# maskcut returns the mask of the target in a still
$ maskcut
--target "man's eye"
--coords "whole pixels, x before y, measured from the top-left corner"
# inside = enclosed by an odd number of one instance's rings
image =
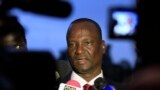
[[[94,44],[93,43],[93,42],[88,41],[86,42],[85,43],[85,44],[90,45]]]
[[[69,47],[73,47],[75,45],[73,43],[69,43],[68,45]]]

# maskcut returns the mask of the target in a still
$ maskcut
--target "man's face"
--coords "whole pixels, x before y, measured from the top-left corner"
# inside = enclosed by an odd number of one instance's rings
[[[68,55],[73,68],[74,69],[79,73],[91,73],[97,70],[101,70],[102,54],[103,56],[105,44],[104,41],[101,40],[95,29],[96,29],[95,26],[91,25],[82,26],[78,24],[74,24],[76,25],[73,25],[70,32],[67,40],[68,48]]]
[[[26,49],[26,44],[24,40],[19,34],[11,33],[2,38],[1,42],[2,46],[7,47],[9,47],[15,49]]]

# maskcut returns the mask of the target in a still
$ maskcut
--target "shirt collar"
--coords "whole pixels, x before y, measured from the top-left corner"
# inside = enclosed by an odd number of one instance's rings
[[[79,82],[81,86],[81,87],[85,85],[86,84],[94,85],[94,82],[97,78],[102,77],[103,79],[103,73],[102,69],[100,74],[98,74],[98,75],[88,82],[84,79],[78,75],[78,74],[73,71],[72,72],[71,76],[71,80],[75,80]]]

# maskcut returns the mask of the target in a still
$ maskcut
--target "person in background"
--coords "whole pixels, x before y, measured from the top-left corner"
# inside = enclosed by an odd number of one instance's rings
[[[15,49],[16,50],[27,50],[27,42],[25,34],[25,31],[21,24],[19,23],[16,17],[12,16],[7,16],[1,15],[0,18],[0,47],[9,50]]]
[[[67,52],[69,61],[73,70],[64,78],[62,78],[60,82],[65,83],[70,80],[75,80],[79,82],[81,87],[85,86],[87,84],[93,86],[96,79],[100,77],[104,78],[106,80],[107,84],[114,84],[115,86],[119,85],[117,83],[113,81],[113,82],[107,78],[108,77],[104,75],[105,70],[102,70],[102,60],[104,53],[105,55],[106,48],[106,44],[104,40],[102,38],[102,34],[100,26],[99,27],[98,23],[91,19],[87,18],[81,18],[74,20],[70,25],[66,34],[67,48]]]
[[[23,87],[23,90],[34,89],[40,89],[51,90],[55,90],[56,87],[55,82],[55,77],[54,73],[56,72],[55,67],[55,59],[49,52],[37,51],[33,51],[27,50],[27,42],[25,34],[25,31],[23,27],[15,16],[11,16],[4,14],[0,14],[0,90],[21,90]]]
[[[123,90],[160,90],[160,65],[158,62],[157,64],[149,65],[142,68],[136,71],[126,79],[125,79],[123,83],[123,88],[124,86]]]

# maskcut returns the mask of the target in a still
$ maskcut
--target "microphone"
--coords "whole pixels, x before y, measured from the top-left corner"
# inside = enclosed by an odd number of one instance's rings
[[[93,90],[116,90],[114,86],[110,85],[107,85],[107,82],[101,77],[100,77],[96,79],[94,83],[94,88],[97,88],[95,89]]]
[[[83,90],[80,85],[80,83],[74,80],[72,80],[68,81],[65,85],[65,83],[61,83],[58,90]]]
[[[72,7],[70,3],[60,0],[0,0],[0,8],[1,6],[0,10],[4,12],[5,12],[15,7],[22,9],[26,11],[30,11],[36,13],[46,15],[59,17],[61,18],[65,18],[69,16],[70,15],[72,11]]]
[[[66,77],[72,70],[72,69],[68,61],[62,60],[57,60],[56,62],[55,60],[56,73],[55,72],[56,76],[56,79],[62,79]],[[65,70],[64,71],[64,69],[65,69]]]

